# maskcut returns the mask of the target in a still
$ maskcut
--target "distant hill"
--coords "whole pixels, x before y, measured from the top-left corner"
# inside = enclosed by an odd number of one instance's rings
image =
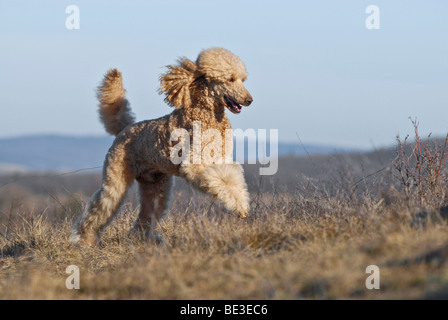
[[[38,135],[34,136],[25,136],[21,137],[0,139],[0,172],[47,171],[68,171],[101,166],[104,161],[105,155],[113,141],[113,137],[101,136],[92,136],[80,137],[57,135]],[[354,151],[348,148],[339,148],[332,146],[310,145],[309,144],[301,145],[298,143],[278,143],[278,156],[314,154],[330,154],[338,151],[349,152]],[[247,143],[246,141],[245,155],[246,159],[257,157],[252,154],[248,155]]]
[[[25,169],[33,171],[57,171],[74,170],[98,166],[103,164],[105,154],[113,141],[113,137],[77,137],[53,135],[44,135],[40,136],[28,136],[4,139],[0,139],[0,171],[6,169],[12,165],[19,166],[22,170]]]

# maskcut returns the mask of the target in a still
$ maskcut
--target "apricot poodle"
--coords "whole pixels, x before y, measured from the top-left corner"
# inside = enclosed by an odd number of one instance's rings
[[[93,194],[73,228],[71,240],[73,244],[93,245],[97,244],[102,230],[112,220],[122,203],[128,189],[133,184],[134,178],[138,182],[141,206],[133,231],[149,240],[161,241],[160,237],[155,230],[156,225],[169,208],[173,176],[180,176],[197,189],[218,199],[230,210],[244,218],[248,215],[249,205],[249,197],[241,165],[231,161],[231,151],[233,147],[233,136],[228,133],[231,126],[225,112],[225,107],[233,113],[241,113],[242,106],[249,106],[252,102],[252,97],[243,85],[248,75],[244,64],[234,53],[222,48],[212,48],[201,52],[195,62],[185,58],[179,59],[178,64],[167,66],[167,72],[160,77],[160,93],[165,93],[165,101],[175,109],[172,113],[160,118],[136,123],[125,95],[120,72],[114,69],[108,71],[98,89],[99,110],[100,118],[107,132],[116,136],[114,141],[106,156],[101,188]],[[188,133],[187,138],[183,135],[172,135],[177,129]],[[222,146],[210,148],[210,142],[222,142]],[[219,135],[201,135],[210,129]],[[181,141],[186,148],[178,149]],[[181,157],[181,162],[172,160],[177,157]],[[198,133],[200,138],[192,138]],[[221,154],[223,158],[215,157]],[[197,157],[199,149],[199,162]],[[193,146],[188,148],[188,143]]]

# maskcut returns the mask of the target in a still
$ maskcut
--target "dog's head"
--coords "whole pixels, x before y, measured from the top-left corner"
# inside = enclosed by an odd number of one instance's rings
[[[186,58],[181,58],[178,65],[174,66],[168,66],[168,72],[160,77],[161,82],[160,93],[166,93],[165,100],[168,104],[177,108],[191,107],[196,94],[201,95],[206,92],[208,97],[213,99],[213,105],[226,106],[232,113],[240,113],[242,108],[241,105],[248,106],[252,103],[253,99],[242,83],[247,79],[247,72],[244,63],[235,55],[226,49],[220,48],[212,48],[201,52],[195,63]]]

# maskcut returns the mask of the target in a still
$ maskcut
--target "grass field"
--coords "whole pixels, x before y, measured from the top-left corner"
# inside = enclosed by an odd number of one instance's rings
[[[448,249],[446,152],[443,139],[434,143],[417,139],[412,146],[402,140],[395,152],[383,150],[370,153],[281,159],[277,176],[259,178],[256,165],[245,169],[251,193],[251,214],[245,221],[224,210],[220,204],[176,181],[174,200],[169,214],[158,227],[166,242],[162,245],[147,244],[127,236],[138,209],[135,192],[131,192],[118,218],[104,231],[101,248],[79,249],[71,246],[68,239],[71,226],[90,195],[100,184],[99,174],[1,176],[0,191],[0,299],[422,299],[448,298]],[[66,267],[74,264],[80,269],[80,290],[66,289]],[[367,290],[365,283],[368,275],[365,268],[374,264],[380,269],[380,289]]]

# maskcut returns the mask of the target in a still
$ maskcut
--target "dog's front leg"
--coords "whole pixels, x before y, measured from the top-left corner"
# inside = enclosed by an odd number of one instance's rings
[[[209,165],[195,164],[182,164],[180,171],[182,177],[193,186],[203,192],[213,196],[218,199],[230,210],[236,213],[242,218],[246,218],[249,210],[249,196],[246,183],[244,178],[242,165],[235,163],[229,164],[213,164]]]

